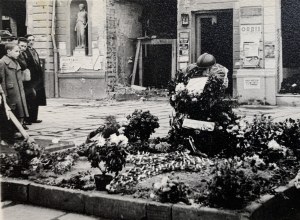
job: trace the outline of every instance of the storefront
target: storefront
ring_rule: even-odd
[[[299,54],[292,51],[299,51],[300,47],[299,43],[291,43],[287,35],[293,32],[299,33],[299,21],[297,16],[291,16],[291,4],[295,8],[299,7],[299,2],[292,0],[283,1],[283,3],[279,0],[255,0],[251,1],[243,0],[219,0],[214,2],[198,0],[178,0],[178,39],[178,68],[182,68],[188,64],[195,61],[199,55],[205,52],[211,53],[216,56],[217,62],[225,66],[229,69],[229,93],[238,99],[240,103],[250,104],[254,103],[275,105],[279,102],[278,99],[282,80],[287,76],[287,72],[298,71],[296,67],[299,62]],[[284,33],[287,22],[294,23],[293,28]],[[289,57],[293,57],[294,60],[293,65]],[[293,49],[287,49],[292,45]],[[295,14],[299,10],[294,10]],[[290,64],[285,65],[285,61]],[[292,53],[287,56],[286,53]]]

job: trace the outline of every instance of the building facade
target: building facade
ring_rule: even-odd
[[[279,93],[281,88],[282,81],[292,76],[300,76],[299,50],[300,46],[300,21],[299,16],[300,4],[299,0],[212,0],[208,1],[200,0],[61,0],[3,0],[0,14],[4,20],[0,23],[3,27],[9,24],[14,35],[29,33],[36,35],[36,46],[41,57],[45,59],[45,76],[48,97],[87,98],[95,99],[105,97],[108,86],[118,82],[129,85],[133,83],[149,87],[166,88],[168,82],[174,75],[174,69],[180,69],[191,63],[195,62],[198,56],[205,52],[213,54],[219,63],[229,68],[229,87],[227,92],[241,103],[246,103],[280,104],[289,99],[297,105],[297,95],[283,95]],[[87,13],[86,48],[77,48],[76,43],[76,34],[75,29],[79,4],[83,4]],[[139,40],[141,43],[140,50],[137,50]],[[137,76],[135,81],[132,80],[133,74]],[[135,67],[135,61],[141,61]]]
[[[141,6],[134,2],[119,2],[111,0],[48,0],[32,1],[28,0],[27,5],[28,21],[27,32],[35,35],[37,40],[36,45],[39,50],[41,56],[46,58],[46,79],[48,87],[48,97],[56,96],[70,98],[102,98],[106,96],[107,84],[126,73],[126,65],[130,57],[134,55],[135,47],[133,40],[141,35],[141,25],[138,20],[141,15]],[[75,29],[77,17],[79,10],[79,4],[83,4],[87,13],[86,44],[85,48],[78,48],[76,44],[76,33]]]
[[[299,55],[300,44],[298,42],[300,26],[300,22],[298,14],[300,7],[299,1],[291,0],[215,0],[211,1],[199,0],[178,0],[178,68],[183,67],[196,60],[199,55],[205,52],[215,55],[217,62],[225,66],[229,69],[229,93],[238,99],[240,103],[261,103],[275,105],[288,99],[289,95],[279,95],[282,80],[293,74],[300,74]]]

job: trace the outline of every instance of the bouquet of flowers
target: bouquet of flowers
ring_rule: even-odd
[[[147,141],[150,137],[151,134],[155,132],[155,129],[159,127],[158,118],[150,113],[149,111],[135,110],[132,114],[127,116],[128,123],[129,124],[125,126],[124,132],[125,136],[129,139],[130,142],[134,142],[139,140],[142,142]]]
[[[90,145],[88,156],[88,159],[91,163],[91,167],[99,168],[104,176],[107,172],[113,172],[117,175],[120,170],[125,166],[126,160],[127,155],[125,149],[128,143],[127,137],[122,134],[119,135],[115,134],[110,135],[110,137],[106,139],[99,133],[94,139],[95,141],[93,145]]]

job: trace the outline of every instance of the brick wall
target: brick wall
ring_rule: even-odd
[[[116,34],[117,46],[117,76],[120,82],[129,82],[129,76],[131,73],[130,68],[128,68],[128,62],[129,58],[135,56],[136,48],[136,43],[135,39],[142,36],[142,25],[139,20],[140,16],[141,17],[143,6],[135,3],[126,2],[122,3],[116,4],[116,24],[117,30]]]
[[[54,88],[53,85],[53,73],[54,69],[53,52],[53,47],[51,37],[51,30],[52,10],[53,0],[28,0],[27,5],[28,20],[27,33],[35,36],[35,47],[39,54],[40,58],[45,58],[45,72],[46,88],[46,92],[48,97],[52,97]]]
[[[135,56],[136,42],[134,39],[142,36],[142,26],[139,21],[142,11],[143,6],[132,2],[109,0],[107,0],[107,70],[107,74],[108,78],[116,78],[120,83],[128,82],[128,78],[130,73],[130,68],[128,68],[128,62],[129,58]]]
[[[106,19],[107,25],[106,23],[107,30],[106,28],[107,37],[106,35],[107,45],[107,60],[106,73],[108,78],[112,78],[116,77],[117,69],[117,55],[116,34],[116,27],[117,29],[116,22],[116,18],[115,1],[113,0],[107,0],[106,9],[106,13],[107,21]]]

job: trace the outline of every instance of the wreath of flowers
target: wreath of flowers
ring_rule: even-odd
[[[234,106],[230,99],[226,100],[225,87],[223,84],[223,80],[219,76],[225,74],[221,71],[225,68],[217,64],[211,68],[207,82],[202,93],[200,94],[196,92],[187,90],[187,86],[190,79],[196,76],[205,76],[206,72],[196,66],[193,67],[186,72],[179,70],[175,79],[169,83],[169,91],[170,103],[176,113],[174,117],[170,121],[171,129],[169,133],[171,142],[176,145],[186,143],[186,138],[190,136],[195,140],[196,146],[201,145],[205,148],[206,145],[218,145],[212,142],[220,140],[220,136],[223,140],[228,134],[226,131],[227,126],[231,124],[235,124],[235,122],[238,118],[232,110]],[[182,128],[182,125],[184,118],[188,118],[196,120],[206,121],[215,123],[215,129],[213,132],[201,131],[190,131]],[[226,147],[227,143],[223,146]]]

